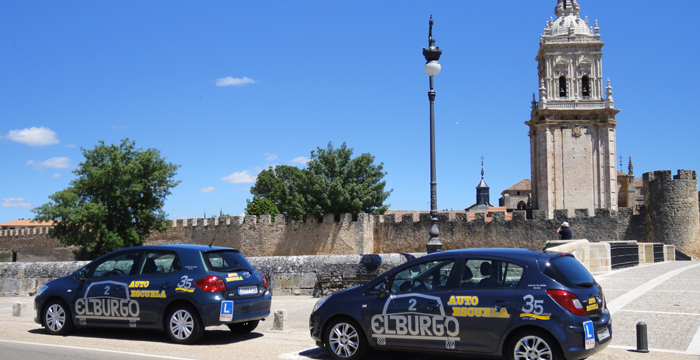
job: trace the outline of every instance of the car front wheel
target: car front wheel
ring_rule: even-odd
[[[204,333],[204,329],[200,318],[195,309],[187,305],[176,305],[169,313],[166,324],[166,331],[173,342],[181,344],[190,344],[199,340]]]
[[[336,360],[349,360],[360,359],[367,353],[369,346],[362,329],[354,320],[346,317],[341,317],[333,320],[326,329],[324,336],[324,343],[329,354]]]
[[[73,328],[73,324],[69,309],[65,302],[59,299],[55,299],[50,301],[46,306],[44,312],[44,326],[47,332],[52,335],[64,335],[69,333]]]
[[[250,321],[239,323],[229,324],[227,325],[230,330],[234,333],[239,334],[246,334],[252,332],[258,325],[259,324],[259,320],[253,320],[255,321]]]
[[[544,332],[536,330],[526,330],[518,333],[512,338],[508,351],[508,359],[513,360],[563,360],[558,344],[554,338],[548,334]]]

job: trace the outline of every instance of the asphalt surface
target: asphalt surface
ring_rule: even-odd
[[[119,359],[183,359],[242,358],[247,360],[268,359],[331,359],[308,336],[308,317],[317,299],[309,297],[273,297],[272,309],[286,309],[288,313],[287,329],[283,331],[272,330],[272,318],[260,324],[253,333],[242,336],[233,335],[225,326],[209,328],[200,343],[188,346],[171,344],[164,332],[129,329],[93,329],[81,330],[69,336],[49,336],[40,326],[33,322],[33,297],[0,297],[0,359],[96,359],[106,360]],[[593,360],[628,360],[657,359],[700,360],[700,266],[700,262],[668,262],[641,266],[593,275],[603,287],[613,319],[613,340],[609,347],[588,359]],[[430,359],[456,359],[457,357],[395,352],[375,352],[367,358],[373,360],[386,359],[407,360]],[[636,348],[636,324],[641,321],[647,324],[649,353],[644,354],[631,351]],[[27,309],[23,317],[12,317],[13,302],[26,302]]]

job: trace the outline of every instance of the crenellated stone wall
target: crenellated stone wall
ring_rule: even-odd
[[[489,247],[513,247],[539,250],[547,240],[557,240],[556,230],[562,222],[568,221],[575,239],[587,239],[592,242],[626,240],[663,243],[673,245],[681,251],[700,258],[698,247],[699,225],[697,176],[695,171],[681,170],[673,179],[669,170],[644,174],[646,204],[636,216],[631,208],[621,208],[616,212],[609,209],[596,209],[594,214],[590,214],[588,209],[553,210],[553,218],[548,218],[546,210],[533,210],[529,219],[526,211],[513,211],[512,220],[506,220],[505,213],[494,213],[490,219],[484,213],[477,213],[471,222],[466,212],[439,212],[440,239],[446,249]],[[239,249],[247,257],[312,255],[412,253],[425,251],[425,244],[429,238],[430,217],[428,213],[403,213],[399,215],[377,215],[359,214],[354,220],[351,214],[342,214],[338,222],[329,214],[320,219],[309,216],[303,221],[289,221],[282,215],[275,216],[274,221],[268,214],[259,218],[255,216],[174,220],[164,233],[152,233],[145,244],[184,243],[226,246]],[[13,252],[17,254],[17,261],[68,261],[73,259],[71,248],[61,248],[58,241],[47,236],[48,228],[30,229],[0,230],[0,261],[10,261]]]

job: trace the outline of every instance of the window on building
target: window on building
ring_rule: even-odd
[[[583,76],[582,79],[582,96],[590,96],[590,84],[589,77],[587,76]]]
[[[561,76],[559,79],[559,96],[561,97],[565,97],[567,96],[566,87],[566,80],[565,76]]]

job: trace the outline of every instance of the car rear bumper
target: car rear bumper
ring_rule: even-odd
[[[569,340],[566,345],[562,347],[562,350],[566,359],[583,359],[601,351],[607,347],[611,342],[613,334],[612,331],[612,321],[606,321],[608,322],[595,324],[595,346],[591,349],[585,349],[585,336],[583,327],[576,327],[572,326],[567,328],[566,330]],[[609,336],[601,341],[598,333],[607,328],[609,332]]]
[[[242,297],[229,300],[233,302],[233,315],[231,321],[220,321],[222,298],[219,296],[213,296],[207,301],[200,300],[199,309],[204,326],[215,326],[264,319],[269,316],[271,305],[271,294],[267,290],[263,295],[247,298]]]

